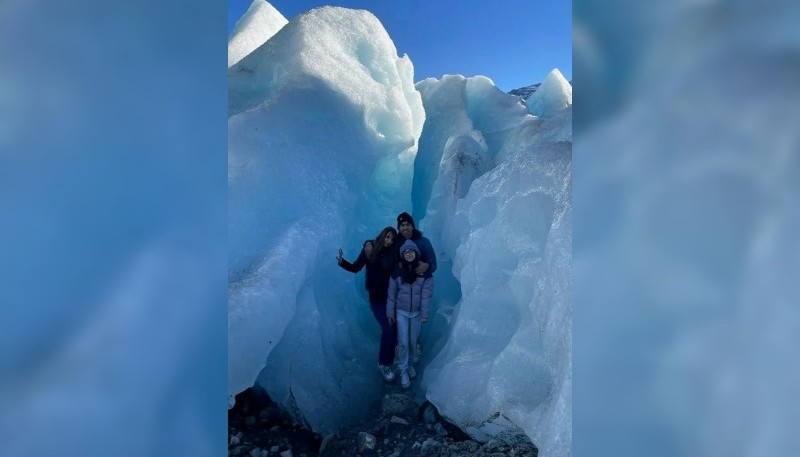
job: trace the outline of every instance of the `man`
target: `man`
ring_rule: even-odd
[[[429,279],[436,270],[437,266],[435,253],[431,243],[421,232],[416,229],[413,218],[408,212],[402,212],[397,217],[397,228],[399,233],[402,238],[398,237],[398,240],[394,243],[398,248],[398,254],[403,255],[399,251],[406,239],[412,240],[417,246],[420,251],[420,260],[419,265],[415,271],[418,274]],[[368,240],[364,245],[364,249],[367,256],[371,255],[372,243]]]
[[[399,233],[406,239],[412,240],[417,246],[420,252],[420,260],[419,265],[415,271],[417,274],[429,278],[436,271],[437,265],[435,253],[431,243],[421,232],[416,229],[412,216],[406,212],[402,212],[397,217],[397,228]],[[403,245],[403,241],[395,243],[399,248]]]

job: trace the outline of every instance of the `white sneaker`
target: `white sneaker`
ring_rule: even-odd
[[[383,377],[386,382],[392,382],[395,378],[395,374],[391,367],[382,365],[379,365],[379,370],[380,370]]]
[[[411,383],[407,372],[402,372],[401,375],[401,387],[404,388],[409,388]]]
[[[416,371],[413,365],[408,367],[408,376],[412,379],[414,379],[416,376]]]

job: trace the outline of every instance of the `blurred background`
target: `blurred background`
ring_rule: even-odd
[[[226,8],[224,2],[168,1],[109,2],[96,0],[60,1],[1,1],[0,6],[0,225],[0,456],[72,455],[77,456],[222,455],[226,452],[227,232],[226,210],[227,154]]]
[[[6,0],[0,4],[0,223],[0,455],[222,455],[226,448],[227,139],[226,10],[225,2],[149,1],[132,2]],[[574,244],[574,451],[576,455],[800,456],[800,437],[794,432],[800,420],[799,313],[800,153],[797,124],[800,117],[800,4],[788,1],[573,1],[574,168],[573,172]],[[508,27],[524,26],[516,17],[508,19]]]
[[[578,0],[573,3],[575,134],[573,163],[574,257],[574,451],[576,455],[723,456],[800,455],[800,439],[797,434],[800,377],[795,350],[800,342],[797,276],[800,271],[800,192],[800,144],[796,125],[800,111],[799,3],[784,1],[591,2]]]

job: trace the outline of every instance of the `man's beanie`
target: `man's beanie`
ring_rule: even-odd
[[[416,229],[413,218],[412,217],[409,213],[405,212],[401,213],[397,216],[397,224],[398,230],[400,225],[403,222],[409,222],[412,226],[412,228]]]

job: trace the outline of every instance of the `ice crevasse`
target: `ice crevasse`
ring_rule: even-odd
[[[425,330],[421,391],[447,417],[476,438],[516,439],[523,434],[531,438],[543,455],[571,455],[571,300],[570,268],[571,86],[555,69],[527,102],[499,90],[488,78],[451,75],[414,83],[410,57],[400,56],[380,22],[370,12],[325,6],[297,16],[229,69],[229,397],[258,382],[296,417],[323,434],[360,420],[382,393],[376,366],[378,329],[368,308],[362,277],[348,274],[337,267],[334,256],[340,245],[352,259],[363,242],[394,221],[399,212],[413,210],[419,228],[431,239],[439,260],[433,317]]]

